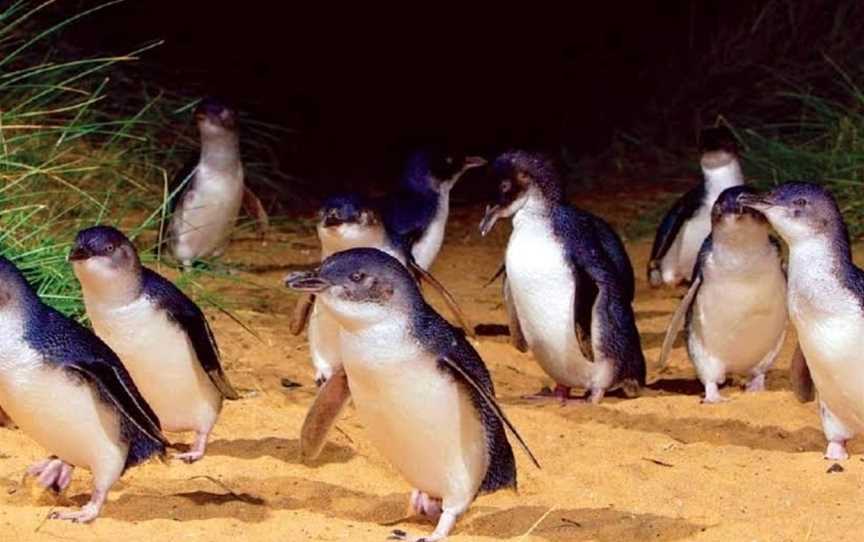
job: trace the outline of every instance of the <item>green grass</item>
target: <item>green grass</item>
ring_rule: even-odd
[[[836,80],[833,87],[804,92],[800,89],[783,93],[778,97],[789,102],[792,113],[786,118],[749,127],[733,126],[746,149],[745,156],[747,170],[759,185],[769,186],[792,179],[817,182],[827,185],[838,199],[852,235],[856,237],[864,233],[864,91],[864,71],[847,72],[829,59],[825,60],[835,68]]]
[[[198,97],[176,96],[165,90],[153,92],[134,90],[112,81],[123,80],[124,66],[138,61],[156,42],[124,55],[68,59],[61,56],[50,46],[64,28],[101,9],[117,9],[111,1],[62,20],[53,20],[46,9],[52,2],[37,3],[29,0],[17,0],[0,6],[0,252],[18,265],[48,303],[67,314],[84,318],[79,286],[66,260],[71,243],[78,229],[101,223],[116,225],[135,239],[145,261],[151,261],[163,215],[168,180],[187,157],[196,154],[197,140],[190,116]],[[274,127],[248,120],[244,121],[248,176],[263,182],[270,178],[275,188],[282,185],[267,157],[270,144],[283,133]],[[182,277],[179,285],[193,290],[193,295],[219,304],[218,299],[201,289],[196,272]]]

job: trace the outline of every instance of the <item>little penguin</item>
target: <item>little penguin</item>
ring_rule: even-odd
[[[88,523],[99,516],[109,490],[126,470],[154,456],[163,456],[167,442],[161,431],[159,419],[142,396],[117,355],[93,333],[76,322],[43,303],[22,274],[10,260],[0,256],[0,400],[0,404],[22,431],[47,450],[53,456],[30,467],[28,473],[37,477],[40,485],[61,492],[69,485],[74,466],[88,468],[93,476],[93,489],[89,502],[79,510],[52,512],[50,518]]]
[[[464,156],[429,147],[415,152],[409,159],[400,182],[399,189],[385,197],[381,203],[382,217],[389,234],[394,241],[401,244],[408,250],[419,267],[428,270],[434,261],[442,245],[449,213],[450,190],[467,170],[485,165],[488,161],[478,156]]]
[[[322,260],[337,252],[352,248],[367,247],[378,249],[397,259],[411,270],[418,280],[426,282],[442,296],[459,324],[467,334],[472,335],[473,330],[453,297],[434,276],[416,264],[406,247],[392,239],[384,227],[379,213],[372,202],[355,193],[334,195],[327,199],[320,208],[317,232],[321,244]],[[306,294],[298,301],[291,327],[295,335],[301,332],[307,319],[309,323],[308,335],[313,364],[316,370],[315,381],[319,386],[331,376],[334,369],[341,365],[338,341],[338,324],[325,307],[314,303],[314,295]]]
[[[177,455],[178,459],[188,462],[198,461],[204,455],[209,435],[221,411],[223,399],[239,399],[222,368],[218,347],[208,323],[200,308],[168,280],[142,265],[134,247],[122,232],[110,226],[96,226],[78,232],[70,258],[76,275],[81,285],[86,311],[95,331],[122,359],[141,392],[158,415],[164,429],[171,432],[194,431],[196,436],[190,451]]]
[[[629,396],[645,383],[646,368],[632,307],[634,288],[633,270],[621,240],[604,220],[567,204],[559,172],[543,154],[513,150],[498,157],[493,166],[495,178],[499,180],[498,200],[488,207],[480,226],[481,235],[487,235],[499,217],[512,217],[513,228],[505,254],[505,299],[514,335],[522,338],[541,366],[556,382],[555,396],[563,402],[569,400],[571,387],[585,388],[592,403],[599,402],[609,388],[620,386]]]
[[[738,199],[741,194],[752,194],[756,191],[744,185],[725,189],[714,203],[711,215],[712,231],[703,243],[693,274],[692,284],[672,319],[664,341],[659,366],[664,367],[676,337],[683,326],[686,330],[688,353],[705,388],[704,403],[716,403],[724,400],[718,388],[725,381],[727,373],[749,375],[748,391],[764,390],[765,374],[775,361],[785,339],[787,325],[786,282],[778,242],[770,237],[767,219],[758,211],[740,206]]]
[[[745,184],[737,154],[734,137],[725,127],[703,131],[703,151],[700,162],[704,180],[677,200],[663,218],[656,233],[647,267],[648,283],[654,288],[664,285],[676,286],[682,283],[691,281],[693,269],[702,244],[711,231],[711,216],[712,206],[721,192],[730,187]]]
[[[315,459],[325,443],[326,435],[350,395],[371,442],[414,488],[410,502],[417,513],[439,518],[434,533],[419,540],[432,541],[444,539],[478,494],[516,486],[516,463],[504,429],[509,428],[524,448],[524,443],[497,404],[492,381],[483,361],[465,337],[424,302],[413,276],[396,259],[375,248],[358,248],[336,253],[325,260],[317,272],[298,273],[287,279],[286,284],[293,289],[315,293],[339,322],[343,365],[322,387],[304,423],[301,433],[301,452],[305,460]],[[393,531],[393,538],[409,539],[403,531]]]
[[[266,227],[268,220],[266,212],[259,199],[246,187],[235,112],[218,99],[206,97],[196,108],[195,115],[200,137],[201,150],[199,158],[193,163],[187,165],[175,178],[172,184],[169,204],[171,216],[163,234],[174,257],[187,268],[197,259],[221,255],[227,246],[241,207],[245,206],[252,216],[256,217],[260,225]]]
[[[788,278],[788,302],[789,314],[798,334],[799,345],[820,401],[820,415],[828,445],[825,455],[827,459],[838,460],[847,459],[846,441],[864,430],[864,272],[853,263],[848,232],[840,211],[831,193],[819,184],[791,182],[781,185],[765,195],[743,194],[738,198],[742,204],[762,212],[789,247]]]

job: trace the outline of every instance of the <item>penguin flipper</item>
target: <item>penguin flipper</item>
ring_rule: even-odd
[[[576,267],[575,271],[576,292],[574,298],[574,314],[575,334],[582,354],[588,361],[594,361],[594,355],[591,335],[593,314],[599,291],[597,285],[589,275],[582,268]]]
[[[793,355],[790,365],[790,378],[793,390],[797,399],[803,403],[812,402],[815,398],[815,387],[800,344],[796,344],[796,349]]]
[[[62,364],[66,369],[77,373],[90,382],[97,385],[105,397],[140,431],[153,441],[166,447],[170,444],[162,433],[158,418],[140,394],[130,377],[126,372],[117,365],[91,360],[86,362],[68,363]]]
[[[44,306],[38,320],[39,336],[27,338],[38,352],[49,362],[65,370],[78,375],[96,387],[101,395],[110,402],[135,426],[147,437],[164,446],[168,444],[162,432],[158,417],[140,393],[131,377],[116,354],[100,339],[93,333],[74,321],[50,307]]]
[[[668,357],[674,345],[676,338],[685,325],[686,317],[702,283],[702,274],[695,276],[688,291],[678,306],[667,328],[667,331],[662,346],[660,356],[658,362],[658,370],[664,370],[668,361]]]
[[[192,345],[199,363],[215,386],[226,399],[235,400],[241,397],[233,387],[223,371],[219,349],[209,324],[200,308],[180,291],[174,284],[147,268],[142,268],[143,291],[145,295],[167,312],[169,319],[176,323],[186,334]]]
[[[660,286],[651,278],[652,272],[659,271],[660,263],[674,242],[685,222],[694,215],[700,206],[705,195],[704,185],[700,184],[677,199],[661,221],[656,233],[647,267],[648,279],[652,286]]]
[[[305,462],[313,461],[318,457],[326,442],[326,437],[342,409],[350,397],[350,390],[345,369],[340,366],[321,387],[305,418],[301,431],[300,443],[301,459]]]
[[[539,462],[515,427],[506,416],[498,404],[490,390],[485,389],[477,379],[473,378],[465,368],[451,355],[445,355],[438,358],[439,365],[443,366],[448,372],[459,380],[467,384],[486,405],[500,422],[508,429],[515,438],[537,468],[541,468]]]
[[[508,316],[508,325],[510,336],[510,342],[516,349],[523,353],[528,351],[528,346],[518,318],[518,314],[511,293],[505,270],[503,281],[503,296]]]
[[[439,293],[454,316],[459,325],[465,332],[469,336],[473,338],[476,336],[473,326],[470,325],[467,318],[449,291],[430,273],[416,264],[409,251],[407,259],[408,266],[415,275],[422,281],[424,281]]]
[[[502,262],[501,264],[494,274],[484,285],[484,288],[492,284],[498,277],[504,276],[506,281],[506,264]]]
[[[310,293],[304,293],[298,300],[295,306],[289,326],[289,329],[292,335],[299,335],[303,330],[308,322],[309,316],[314,305],[315,299],[315,295]]]
[[[259,234],[264,234],[269,231],[270,225],[269,216],[264,206],[259,198],[246,186],[244,186],[242,204],[247,213],[256,220],[257,227]]]

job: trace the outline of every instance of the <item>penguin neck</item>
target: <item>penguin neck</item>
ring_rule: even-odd
[[[722,192],[727,188],[744,184],[744,180],[738,159],[733,159],[726,164],[715,168],[702,168],[705,183],[706,191],[712,201]]]
[[[228,132],[228,133],[217,135],[202,135],[201,140],[201,150],[199,164],[209,169],[228,172],[236,171],[241,165],[239,143],[239,139],[236,133]]]
[[[86,306],[91,307],[115,308],[125,306],[130,304],[140,297],[142,288],[142,271],[139,265],[138,269],[118,273],[110,280],[100,277],[96,277],[85,274],[79,277]]]
[[[532,187],[529,192],[524,204],[514,213],[513,220],[513,228],[518,229],[527,225],[540,223],[544,223],[550,221],[551,214],[553,209],[561,203],[550,201],[537,189]]]
[[[761,258],[776,254],[775,249],[770,241],[767,226],[761,226],[755,225],[742,225],[735,227],[720,227],[712,229],[712,251],[717,257],[715,261],[726,263],[728,267],[738,269],[750,269],[755,266],[755,262]]]
[[[364,247],[377,248],[384,251],[388,244],[383,226],[379,224],[367,225],[355,223],[347,223],[334,227],[318,226],[318,236],[321,243],[322,260],[335,253],[353,248]]]

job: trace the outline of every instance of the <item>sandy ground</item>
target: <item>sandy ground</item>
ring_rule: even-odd
[[[635,308],[649,367],[649,388],[637,399],[606,398],[600,406],[561,406],[526,402],[519,397],[551,383],[530,356],[515,351],[504,336],[483,337],[475,344],[491,370],[501,403],[543,464],[542,471],[533,467],[521,450],[515,449],[519,472],[519,491],[481,496],[459,523],[451,540],[588,541],[738,541],[864,540],[864,441],[851,443],[852,459],[843,463],[844,472],[826,473],[831,464],[822,458],[824,441],[814,404],[800,405],[789,390],[786,370],[791,353],[792,336],[768,379],[769,391],[750,395],[731,385],[723,391],[732,401],[718,405],[700,405],[701,390],[681,344],[674,350],[670,369],[659,375],[654,368],[666,325],[683,291],[649,291],[642,275],[651,239],[627,242],[638,277]],[[291,337],[286,328],[296,296],[280,287],[280,279],[288,269],[316,262],[315,240],[311,230],[304,233],[276,233],[266,241],[239,240],[227,259],[256,267],[242,277],[267,288],[220,283],[220,292],[238,306],[237,313],[261,338],[255,338],[220,313],[210,312],[230,378],[247,396],[240,401],[227,403],[205,459],[193,465],[154,462],[129,471],[112,491],[101,518],[88,527],[45,519],[54,507],[83,504],[89,496],[89,473],[79,469],[65,497],[57,498],[39,491],[31,481],[21,482],[25,467],[45,453],[20,431],[0,428],[0,477],[5,491],[0,507],[0,540],[44,540],[383,541],[395,525],[416,535],[431,532],[433,525],[420,518],[406,518],[409,487],[369,444],[352,408],[346,411],[317,465],[307,466],[299,462],[298,431],[315,392],[305,337]],[[475,234],[480,208],[458,210],[451,221],[446,244],[432,271],[451,289],[475,324],[505,324],[498,286],[482,286],[499,265],[509,227],[501,223],[487,240]],[[582,198],[583,205],[622,222],[646,208],[623,188],[615,199]],[[280,384],[284,377],[302,385],[288,389]],[[169,435],[174,441],[189,442],[192,435]]]

